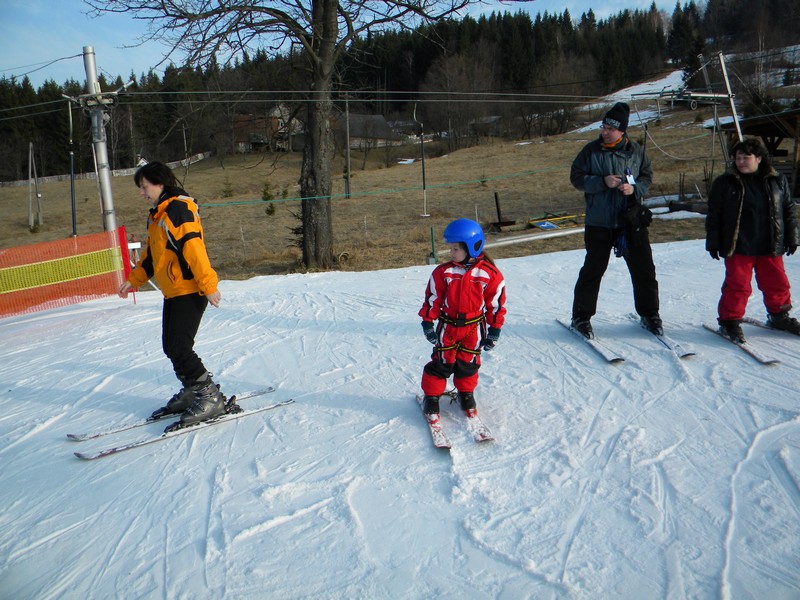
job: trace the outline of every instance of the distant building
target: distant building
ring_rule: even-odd
[[[331,125],[338,143],[343,147],[349,129],[350,149],[363,149],[396,144],[404,138],[391,128],[385,118],[381,115],[335,113],[331,118]]]
[[[469,128],[474,135],[492,137],[498,137],[504,135],[504,121],[502,116],[493,115],[495,116],[487,116],[474,119],[469,122]]]
[[[238,115],[234,118],[233,133],[234,151],[240,153],[271,151],[289,151],[291,147],[291,136],[300,134],[303,129],[303,124],[292,116],[291,111],[284,105],[277,105],[268,111],[267,115]]]

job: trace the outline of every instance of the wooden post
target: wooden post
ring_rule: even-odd
[[[43,217],[41,201],[41,194],[38,187],[38,176],[35,161],[35,156],[33,142],[29,142],[29,187],[29,228],[32,232],[35,227],[43,225]]]
[[[494,194],[497,216],[498,223],[501,224],[504,222],[503,217],[502,219],[500,204],[498,191],[497,193],[495,190]]]

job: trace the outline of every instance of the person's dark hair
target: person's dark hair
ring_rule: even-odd
[[[771,164],[768,151],[759,138],[746,138],[737,142],[731,147],[730,154],[731,159],[735,159],[736,154],[740,152],[744,154],[753,155],[761,158],[758,171],[759,175],[763,176],[771,170]]]
[[[459,246],[466,254],[466,261],[474,260],[470,258],[469,251],[466,243],[462,242],[456,242]],[[483,259],[493,265],[495,264],[492,258],[488,255],[485,250],[480,251],[482,256],[483,254]]]
[[[172,170],[166,165],[160,162],[154,161],[140,167],[134,174],[134,181],[136,186],[139,187],[143,178],[152,184],[157,185],[163,185],[166,187],[181,187],[180,183],[177,179]]]

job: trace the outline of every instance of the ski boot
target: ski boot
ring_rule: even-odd
[[[459,392],[458,395],[459,403],[461,408],[465,413],[468,418],[473,418],[477,416],[476,402],[472,392]]]
[[[423,401],[423,412],[428,422],[432,424],[435,424],[439,422],[439,414],[440,410],[439,403],[439,396],[425,395]]]
[[[741,320],[729,320],[717,319],[722,333],[736,343],[745,343],[745,338],[741,326]]]
[[[162,407],[153,412],[150,418],[154,420],[170,415],[183,413],[195,401],[195,396],[193,391],[190,386],[184,386]]]
[[[573,317],[571,323],[571,327],[582,335],[588,339],[594,339],[593,329],[589,318],[577,317]]]
[[[790,317],[788,311],[777,313],[768,313],[767,322],[772,328],[788,332],[796,335],[800,335],[800,323],[796,318]]]
[[[650,316],[641,316],[641,323],[643,327],[652,333],[657,336],[663,335],[663,325],[660,317],[657,313]]]
[[[189,425],[221,416],[226,412],[226,399],[212,379],[210,374],[206,373],[193,384],[190,389],[194,392],[194,401],[181,415],[180,422],[182,426]]]
[[[460,406],[462,410],[466,411],[476,408],[476,402],[474,396],[472,392],[458,392],[458,397]]]

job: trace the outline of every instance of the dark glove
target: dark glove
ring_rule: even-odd
[[[641,225],[645,227],[649,227],[653,219],[653,213],[649,208],[642,206],[639,215],[639,221]]]
[[[798,247],[797,245],[790,245],[786,247],[786,255],[788,256],[793,255],[796,251]]]
[[[716,260],[720,260],[719,253],[717,250],[710,250],[709,253],[712,259]]]
[[[426,338],[431,344],[436,345],[438,342],[438,338],[434,328],[434,324],[432,322],[422,321],[422,327],[423,331]]]
[[[499,339],[501,330],[499,328],[489,327],[486,337],[482,340],[481,345],[485,351],[489,351],[494,348],[496,343]]]
[[[623,213],[623,220],[631,224],[634,229],[638,229],[640,227],[649,227],[653,218],[653,213],[647,207],[638,204],[634,204]]]

